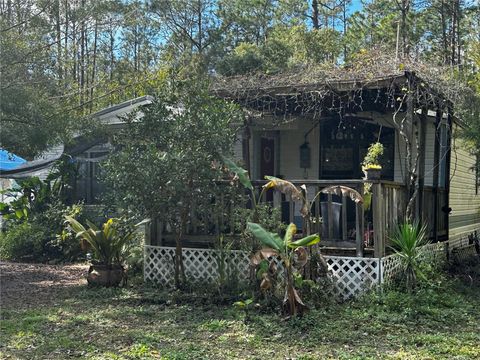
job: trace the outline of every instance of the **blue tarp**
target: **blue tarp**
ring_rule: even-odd
[[[24,159],[3,149],[0,149],[0,171],[16,169],[17,168],[23,164],[25,164],[27,161]]]

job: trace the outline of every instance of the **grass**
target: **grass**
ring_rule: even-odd
[[[51,305],[25,309],[4,309],[2,313],[0,347],[0,359],[56,359],[75,358],[98,359],[259,359],[267,358],[286,359],[480,359],[480,289],[478,284],[467,284],[457,279],[442,277],[412,295],[392,291],[369,295],[357,301],[339,305],[333,304],[308,312],[304,317],[284,322],[276,313],[254,309],[246,323],[244,311],[236,309],[228,303],[210,303],[211,294],[169,294],[162,290],[139,285],[125,289],[95,289],[81,287],[52,299]]]

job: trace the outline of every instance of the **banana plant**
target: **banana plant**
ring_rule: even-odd
[[[134,236],[134,231],[132,230],[124,232],[118,230],[119,219],[113,218],[108,219],[100,228],[91,222],[87,220],[88,229],[83,226],[80,222],[69,216],[66,216],[65,218],[70,227],[76,234],[76,238],[89,245],[93,251],[94,258],[101,264],[109,266],[122,264],[123,256],[126,248]]]
[[[285,292],[283,302],[283,307],[285,314],[289,317],[301,314],[306,307],[294,285],[294,273],[302,268],[307,262],[308,258],[308,254],[305,247],[311,246],[318,243],[320,240],[319,234],[315,234],[307,236],[298,240],[294,240],[294,236],[297,230],[296,225],[292,223],[288,226],[283,240],[278,234],[268,232],[261,225],[254,223],[248,223],[247,226],[249,230],[257,240],[261,242],[265,247],[251,256],[251,264],[256,267],[260,267],[259,271],[262,278],[260,286],[263,291],[267,291],[273,286],[271,278],[267,272],[278,271],[276,267],[268,264],[268,259],[272,257],[279,257],[284,268]]]

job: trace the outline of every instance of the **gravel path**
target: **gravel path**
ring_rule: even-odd
[[[38,306],[38,304],[54,304],[56,298],[67,289],[86,285],[86,277],[88,266],[83,264],[65,265],[52,265],[6,262],[0,261],[0,309],[13,308],[23,308],[33,306]]]

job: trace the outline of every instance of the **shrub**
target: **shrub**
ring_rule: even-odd
[[[0,258],[8,260],[44,260],[46,251],[48,248],[48,243],[51,239],[48,228],[40,224],[32,222],[24,222],[17,224],[12,224],[6,232],[1,233],[0,238]]]
[[[392,244],[392,248],[400,257],[402,269],[401,275],[405,282],[406,289],[411,292],[417,285],[417,279],[420,278],[425,280],[426,278],[422,271],[422,263],[421,259],[422,251],[422,246],[426,245],[429,241],[426,225],[423,225],[417,221],[413,223],[406,222],[398,225],[393,232],[390,238]]]

